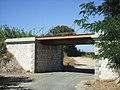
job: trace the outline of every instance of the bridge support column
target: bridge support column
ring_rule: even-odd
[[[60,71],[62,69],[63,61],[63,50],[62,46],[58,45],[53,45],[55,46],[49,45],[44,45],[42,44],[38,41],[36,41],[36,46],[35,50],[36,48],[35,55],[36,55],[35,58],[35,72],[39,72],[54,71]]]

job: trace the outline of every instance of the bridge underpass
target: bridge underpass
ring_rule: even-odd
[[[90,44],[91,42],[89,41],[94,40],[96,41],[98,37],[98,35],[88,34],[82,34],[80,35],[70,36],[66,36],[48,37],[36,37],[22,38],[18,38],[8,39],[4,42],[6,42],[6,47],[9,52],[12,53],[18,62],[22,67],[25,71],[36,72],[43,72],[56,71],[60,71],[62,69],[63,65],[63,52],[62,45],[67,45],[86,44]],[[98,78],[105,79],[114,79],[119,76],[118,72],[117,72],[114,70],[109,69],[109,68],[105,66],[107,66],[108,60],[107,59],[103,60],[100,60],[96,62],[96,65],[95,74]],[[96,48],[95,52],[98,53],[99,48],[96,47],[95,50]]]
[[[81,45],[81,44],[95,44],[93,43],[93,37],[95,37],[95,35],[92,34],[81,34],[81,35],[75,35],[75,36],[57,36],[57,37],[36,37],[36,39],[38,44],[35,44],[38,45],[37,47],[41,47],[43,46],[47,48],[47,50],[45,50],[45,48],[44,48],[43,53],[44,53],[44,55],[42,55],[42,59],[44,59],[44,61],[47,61],[46,63],[46,66],[48,67],[47,65],[49,65],[50,66],[49,69],[51,68],[51,65],[57,66],[56,67],[53,67],[53,69],[52,69],[54,71],[62,70],[64,66],[63,66],[63,58],[64,58],[64,55],[63,55],[63,45],[78,45],[78,44]],[[94,71],[93,69],[88,69],[88,70],[86,69],[86,71],[82,69],[80,70],[80,69],[76,69],[74,68],[75,69],[71,68],[72,71],[90,72],[89,73],[93,73]],[[48,60],[52,62],[49,62],[49,64],[48,64],[48,61],[47,62],[48,58],[46,59],[47,55],[52,54],[52,55],[48,56],[52,58],[52,60]],[[35,54],[39,56],[36,56],[37,58],[36,59],[39,59],[35,61],[40,61],[39,57],[41,56],[41,55],[38,54]],[[58,48],[56,48],[57,51],[55,51],[55,52],[53,50],[55,50],[55,47],[58,47]],[[67,68],[64,68],[64,71],[66,69],[68,70]],[[44,52],[44,50],[47,51],[47,52]],[[48,53],[48,52],[51,51],[51,53]],[[38,62],[36,64],[36,66],[39,67],[37,66],[38,64],[37,64]],[[35,53],[39,53],[39,51]],[[52,52],[54,52],[54,54],[52,54]],[[56,64],[54,64],[54,62],[56,62]],[[41,44],[42,46],[39,46]],[[36,71],[41,69],[38,69]],[[51,49],[53,49],[52,51]],[[58,55],[57,53],[59,53]],[[53,63],[52,61],[54,61]],[[51,63],[51,65],[49,65]],[[50,48],[52,48],[50,49]],[[48,50],[50,50],[48,51]],[[44,56],[44,55],[46,55]],[[55,58],[55,57],[57,57]],[[58,59],[60,59],[58,60]],[[70,70],[70,68],[69,69]],[[43,49],[43,48],[42,49]],[[58,48],[59,48],[59,49]],[[41,51],[41,50],[40,50]],[[60,52],[60,53],[59,52]],[[46,53],[47,53],[47,54]],[[51,56],[52,56],[52,57]],[[57,61],[57,62],[56,62]],[[40,65],[40,64],[39,65]],[[48,70],[49,71],[49,70]],[[50,71],[51,71],[51,70]]]
[[[8,39],[5,41],[7,45],[6,46],[8,50],[8,51],[12,53],[23,68],[24,70],[32,72],[40,72],[53,71],[57,71],[61,70],[61,69],[63,65],[63,56],[64,58],[63,51],[63,45],[68,45],[85,44],[90,44],[90,41],[93,40],[93,39],[95,35],[91,34],[82,34],[80,35],[69,36],[65,36],[47,37],[36,37],[24,38],[20,38]]]

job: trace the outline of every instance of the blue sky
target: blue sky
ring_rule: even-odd
[[[72,26],[73,23],[75,19],[80,19],[82,16],[79,15],[80,9],[79,5],[82,3],[85,3],[91,1],[96,1],[94,2],[98,5],[102,3],[104,1],[102,0],[0,0],[0,25],[8,24],[7,25],[9,26],[21,28],[24,28],[26,30],[32,30],[33,28],[40,29],[42,27],[49,27],[59,25],[63,25]],[[97,17],[93,19],[90,19],[90,21],[97,20],[97,19],[101,19],[103,17]],[[80,33],[83,33],[83,30],[79,30]],[[86,50],[85,51],[89,49],[84,48],[82,48]],[[92,49],[89,48],[90,52]]]

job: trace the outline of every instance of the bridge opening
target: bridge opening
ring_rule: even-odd
[[[88,73],[94,73],[95,65],[95,60],[93,60],[91,56],[94,54],[94,50],[89,50],[90,51],[87,50],[85,51],[82,49],[83,48],[89,49],[90,49],[90,47],[91,45],[92,47],[91,48],[93,49],[94,49],[94,46],[90,44],[89,45],[83,44],[85,45],[80,45],[79,44],[79,48],[78,45],[72,45],[68,45],[68,51],[66,56],[66,52],[64,50],[64,53],[63,64],[66,70],[69,71],[81,72]],[[83,47],[81,49],[80,47],[81,47]],[[77,46],[78,47],[74,47],[76,46]]]
[[[79,45],[80,45],[84,46],[85,44],[88,45],[93,44],[93,42],[90,42],[93,40],[92,36],[94,35],[92,34],[81,34],[83,35],[68,36],[64,36],[48,37],[44,37],[40,38],[38,37],[36,38],[41,44],[50,47],[48,46],[57,47],[62,47],[58,49],[59,54],[64,55],[62,56],[59,57],[59,56],[57,52],[57,51],[52,51],[55,52],[53,56],[62,59],[62,61],[60,62],[56,60],[56,62],[57,62],[61,63],[63,67],[62,68],[63,70],[68,71],[79,72],[94,73],[94,68],[95,64],[94,60],[91,60],[93,59],[89,57],[93,52],[89,53],[91,52],[84,52],[81,50],[76,50],[78,49],[74,46]],[[65,52],[66,48],[67,50],[69,47],[68,53]],[[85,57],[85,55],[89,55],[89,56]],[[63,51],[64,49],[64,53]]]
[[[62,46],[65,45],[78,45],[89,44],[93,44],[95,43],[90,43],[89,40],[94,40],[99,41],[98,37],[99,35],[84,34],[84,35],[66,36],[48,37],[38,37],[20,38],[6,39],[5,42],[6,42],[6,46],[7,50],[11,53],[20,65],[25,71],[36,72],[49,72],[60,71],[63,67],[63,50]],[[108,62],[108,60],[106,59],[104,60],[100,60],[96,62],[96,65],[95,74],[98,78],[105,79],[115,79],[117,76],[118,78],[118,73],[113,71],[107,67],[106,66]],[[82,56],[82,60],[81,57],[74,57],[74,59],[78,59],[77,61],[81,63],[77,63],[78,67],[76,68],[71,68],[67,67],[65,71],[80,72],[89,73],[93,73],[94,71],[95,70],[90,68],[92,68],[91,64],[93,60],[87,60],[83,57]],[[98,53],[99,48],[95,47],[95,52]],[[89,67],[82,61],[86,61],[89,65],[90,67]],[[80,65],[80,69],[79,67]],[[114,78],[113,76],[114,74]]]
[[[84,72],[86,71],[82,68],[78,68],[81,67],[87,67],[87,68],[84,69],[88,70],[85,72],[93,73],[93,69],[88,68],[86,64],[84,63],[82,63],[80,61],[85,61],[87,62],[89,61],[91,63],[89,60],[87,61],[83,56],[81,60],[81,57],[68,57],[66,58],[67,60],[72,58],[72,61],[74,58],[75,62],[75,63],[74,63],[77,68],[71,68],[69,67],[70,65],[68,62],[66,66],[63,66],[63,59],[65,55],[63,52],[63,46],[69,46],[70,48],[71,49],[76,45],[92,44],[94,44],[89,41],[93,40],[93,37],[95,35],[90,34],[84,34],[80,35],[65,36],[47,37],[38,37],[20,38],[8,39],[5,41],[6,43],[7,50],[14,55],[14,56],[18,62],[22,67],[25,71],[36,72],[46,72],[59,71],[64,69],[66,71]],[[70,52],[74,53],[73,51],[75,50],[70,50]],[[78,63],[76,62],[80,62],[81,63]],[[64,67],[68,66],[67,67],[67,68]],[[74,49],[76,49],[75,47]]]

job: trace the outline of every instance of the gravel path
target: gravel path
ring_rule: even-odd
[[[42,73],[39,75],[37,75],[37,76],[33,82],[26,84],[28,83],[21,85],[24,87],[29,87],[35,90],[76,90],[76,88],[75,88],[78,83],[84,80],[88,80],[92,79],[93,75],[93,74],[82,73],[70,72],[53,72],[51,73]]]

